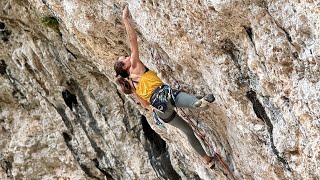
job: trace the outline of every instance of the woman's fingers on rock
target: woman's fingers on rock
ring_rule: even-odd
[[[128,5],[128,3],[127,2],[123,2],[122,5],[122,10],[126,10],[125,9]]]

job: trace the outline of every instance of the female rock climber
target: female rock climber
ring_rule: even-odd
[[[138,100],[144,108],[151,110],[166,123],[167,123],[179,129],[185,133],[189,142],[194,149],[204,160],[208,164],[210,168],[213,166],[213,158],[207,155],[193,131],[189,124],[185,121],[175,112],[174,107],[180,107],[204,110],[208,108],[208,104],[215,100],[212,94],[206,96],[200,100],[193,96],[186,93],[173,90],[167,85],[164,84],[154,71],[148,69],[140,60],[136,33],[131,24],[128,17],[129,12],[128,5],[126,5],[123,12],[123,20],[127,33],[131,50],[131,56],[122,56],[115,62],[114,67],[116,74],[116,82],[125,94],[130,94],[134,93]]]

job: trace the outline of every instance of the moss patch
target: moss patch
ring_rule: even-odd
[[[51,28],[53,30],[58,33],[60,33],[59,24],[58,20],[54,17],[50,16],[44,16],[46,17],[41,17],[41,23],[47,27]]]

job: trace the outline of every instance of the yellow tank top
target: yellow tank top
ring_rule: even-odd
[[[156,73],[150,70],[149,70],[141,77],[139,81],[136,89],[136,93],[145,100],[149,102],[150,104],[150,98],[153,93],[156,89],[157,87],[164,84],[161,80],[156,74]]]

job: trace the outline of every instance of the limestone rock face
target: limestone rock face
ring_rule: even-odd
[[[209,170],[189,144],[183,133],[167,124],[165,128],[154,125],[150,114],[137,105],[133,97],[125,95],[119,91],[114,83],[113,63],[118,56],[130,53],[125,30],[121,20],[121,1],[97,0],[1,0],[0,5],[0,171],[0,179],[227,179],[232,177],[219,161],[215,169]],[[207,111],[186,110],[177,112],[182,116],[186,114],[192,122],[196,124],[213,148],[205,146],[208,154],[219,153],[237,179],[317,179],[320,175],[320,67],[320,1],[266,0],[221,0],[176,1],[128,0],[132,20],[139,37],[140,58],[147,67],[154,70],[166,83],[197,96],[213,93],[217,99]]]

